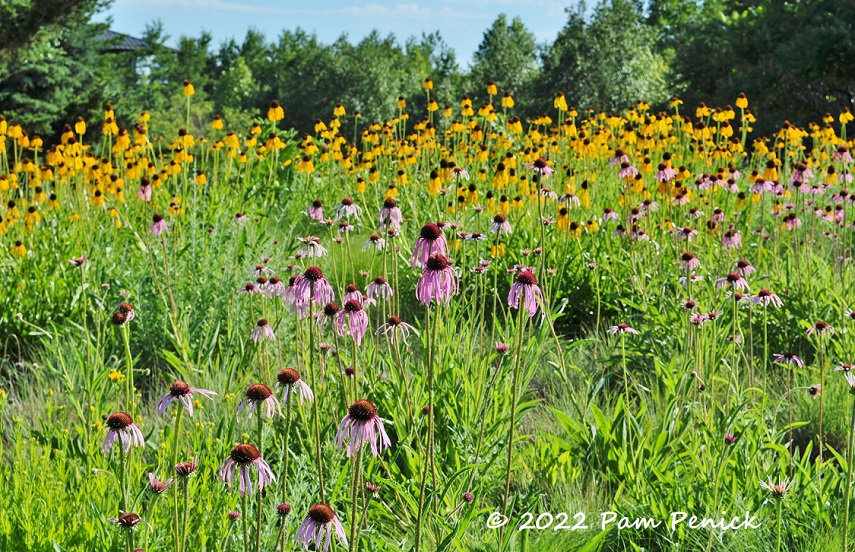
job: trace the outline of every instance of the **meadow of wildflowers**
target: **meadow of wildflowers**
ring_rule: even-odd
[[[855,307],[852,241],[855,234],[848,110],[803,129],[786,123],[770,138],[752,137],[748,98],[741,94],[731,107],[684,106],[677,98],[657,112],[642,101],[620,113],[577,112],[560,92],[542,117],[524,121],[514,114],[514,98],[488,89],[492,103],[438,107],[426,78],[427,112],[410,114],[402,97],[396,119],[364,122],[339,105],[303,137],[285,129],[288,115],[275,100],[250,128],[232,128],[218,115],[201,136],[177,127],[171,136],[151,136],[148,114],[116,114],[108,103],[101,121],[71,121],[55,144],[0,116],[0,335],[1,551],[456,550],[848,550],[855,416]],[[188,123],[195,88],[184,81]]]

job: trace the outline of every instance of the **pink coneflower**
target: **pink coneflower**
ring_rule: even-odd
[[[321,311],[315,314],[315,318],[317,319],[319,325],[324,326],[327,320],[335,319],[340,310],[337,304],[333,302],[330,302],[325,305]]]
[[[703,276],[693,273],[688,276],[681,276],[679,279],[680,283],[686,288],[690,283],[694,283],[703,280]]]
[[[853,160],[848,148],[845,146],[839,146],[836,150],[832,152],[831,156],[832,160],[844,163],[851,163]]]
[[[730,287],[733,289],[746,290],[746,292],[749,288],[747,281],[739,274],[733,271],[726,276],[715,280],[716,287],[720,288]]]
[[[834,333],[834,328],[825,322],[821,320],[819,320],[809,328],[808,328],[806,332],[808,336],[812,336],[816,332],[817,336],[830,335]]]
[[[320,222],[324,222],[323,209],[323,204],[321,199],[315,199],[311,204],[306,214],[308,215],[310,219],[316,220]]]
[[[700,266],[700,261],[690,252],[684,252],[681,257],[681,266],[682,270],[688,272],[692,271],[696,269]]]
[[[769,482],[760,481],[760,486],[769,491],[775,499],[779,499],[783,498],[793,486],[794,482],[787,479],[782,480],[775,484],[771,478],[767,481]]]
[[[773,189],[769,182],[766,181],[759,177],[755,182],[750,189],[751,193],[756,194],[760,194],[765,192],[769,192]]]
[[[791,366],[795,366],[799,368],[803,368],[803,361],[799,357],[792,353],[785,353],[781,354],[774,354],[773,359],[775,363],[783,364]]]
[[[155,213],[153,216],[153,223],[150,228],[151,234],[155,237],[159,236],[165,232],[169,233],[168,232],[168,227],[166,222],[163,217],[160,213]]]
[[[685,205],[686,204],[690,201],[685,195],[681,194],[677,194],[672,200],[672,205],[677,206]]]
[[[362,294],[356,285],[351,283],[346,286],[344,295],[342,299],[342,303],[346,303],[351,300],[362,301]]]
[[[539,306],[543,301],[543,296],[533,272],[525,270],[517,273],[514,284],[511,286],[508,298],[508,305],[515,309],[519,309],[520,298],[524,302],[523,306],[529,313],[532,318],[537,311]]]
[[[275,340],[275,335],[267,320],[262,318],[258,320],[257,324],[251,332],[251,337],[254,342],[257,342],[261,340]]]
[[[382,251],[386,248],[386,243],[382,236],[376,233],[371,233],[368,238],[362,245],[362,251],[365,251],[371,247],[374,247],[378,251]]]
[[[712,217],[711,218],[718,223],[724,222],[726,218],[726,216],[724,212],[720,209],[716,208],[713,213]]]
[[[166,492],[172,484],[175,479],[171,478],[166,481],[159,480],[155,475],[156,474],[149,472],[149,486],[148,488],[150,492],[156,495],[160,495]]]
[[[69,262],[70,265],[75,267],[79,267],[81,266],[86,262],[87,258],[84,254],[83,256],[76,258],[70,259]]]
[[[682,239],[686,241],[690,241],[697,235],[697,231],[690,227],[682,227],[677,231],[677,235]]]
[[[392,314],[383,325],[379,326],[375,334],[380,334],[387,335],[391,333],[391,339],[393,340],[399,333],[405,344],[408,337],[411,332],[418,334],[417,330],[412,326],[402,321],[400,317],[393,315]]]
[[[265,285],[262,291],[264,295],[268,298],[277,297],[281,297],[286,289],[285,285],[278,276],[272,276]]]
[[[386,229],[391,228],[400,229],[403,219],[401,211],[394,198],[389,198],[384,201],[384,203],[379,213],[377,221],[380,229]]]
[[[315,266],[311,266],[306,269],[302,275],[298,276],[296,281],[295,300],[296,303],[307,304],[311,301],[317,304],[325,304],[331,302],[334,298],[334,293],[332,288],[328,281],[324,278],[321,269]]]
[[[444,301],[447,307],[450,303],[451,296],[458,293],[459,285],[457,276],[446,258],[441,254],[435,254],[428,258],[424,265],[422,276],[416,288],[416,298],[428,307],[433,300],[439,303]]]
[[[692,209],[691,207],[687,213],[687,216],[696,219],[696,220],[700,218],[704,215],[704,213],[698,209],[693,207]]]
[[[784,219],[784,224],[788,230],[793,230],[797,228],[801,227],[801,220],[797,217],[795,213],[789,213]]]
[[[142,433],[137,425],[133,422],[133,418],[128,414],[124,412],[117,412],[110,415],[106,421],[107,433],[104,441],[102,445],[102,451],[105,455],[109,454],[114,443],[118,440],[127,453],[132,446],[144,447],[144,439]]]
[[[359,451],[364,442],[370,445],[373,456],[378,457],[383,450],[390,447],[391,443],[385,431],[382,421],[378,415],[375,406],[367,400],[361,399],[353,403],[348,409],[348,413],[343,419],[339,427],[336,437],[336,443],[340,450],[346,445],[346,456],[351,457]]]
[[[281,412],[278,401],[277,402],[270,388],[264,384],[259,383],[249,386],[245,393],[245,399],[240,402],[237,413],[239,415],[245,407],[248,407],[248,418],[252,418],[255,408],[266,405],[266,418],[272,418],[277,411]]]
[[[212,391],[198,388],[191,388],[184,382],[179,380],[174,382],[171,386],[168,393],[159,399],[156,405],[158,414],[162,415],[173,401],[177,399],[188,412],[191,417],[194,411],[193,400],[193,393],[197,393],[211,399],[218,394]]]
[[[388,300],[393,296],[393,289],[385,279],[381,276],[377,276],[373,281],[366,286],[365,290],[368,297],[372,298],[380,298]]]
[[[308,550],[314,542],[313,549],[327,552],[330,545],[333,531],[343,546],[347,548],[348,542],[343,527],[336,517],[331,507],[325,504],[316,504],[309,509],[308,516],[303,520],[296,533],[295,540]]]
[[[469,241],[475,242],[484,241],[488,239],[488,235],[478,232],[473,232],[466,237],[466,240]]]
[[[254,283],[250,282],[243,287],[237,290],[237,293],[260,294],[264,294],[264,290],[258,287]]]
[[[245,443],[235,446],[230,454],[220,466],[220,477],[228,486],[231,492],[236,470],[239,482],[239,488],[241,495],[247,494],[251,496],[254,493],[250,475],[253,466],[258,473],[258,491],[262,490],[276,479],[269,466],[261,457],[257,448],[253,444]]]
[[[242,212],[238,212],[232,217],[232,221],[233,221],[239,224],[244,224],[248,222],[249,220]]]
[[[711,319],[707,314],[699,313],[695,313],[690,316],[689,320],[693,324],[699,326],[707,322],[711,321]]]
[[[360,346],[364,337],[369,321],[362,304],[359,300],[352,299],[345,302],[343,309],[339,313],[334,327],[339,336],[350,335]]]
[[[619,216],[617,212],[613,211],[610,207],[606,207],[603,212],[601,216],[601,221],[605,223],[610,220],[618,220]]]
[[[571,193],[566,193],[561,196],[558,199],[559,204],[563,204],[565,206],[569,209],[571,209],[574,207],[579,207],[581,203],[579,198],[575,195]]]
[[[422,267],[432,255],[439,255],[443,256],[447,254],[447,243],[438,225],[431,223],[427,223],[421,228],[419,237],[416,241],[413,254],[410,259],[413,267]]]
[[[753,297],[752,301],[754,305],[762,305],[767,308],[770,304],[775,307],[782,308],[782,302],[778,296],[767,289],[762,289]]]
[[[617,148],[614,153],[614,155],[610,158],[609,162],[610,166],[614,166],[619,165],[623,163],[629,163],[629,158],[621,148]]]
[[[847,363],[843,363],[835,368],[834,371],[836,371],[849,372],[853,370],[853,365]]]
[[[618,173],[619,178],[625,179],[628,178],[635,178],[635,176],[639,174],[639,170],[627,162],[623,162],[620,166]]]
[[[740,276],[746,277],[755,272],[755,268],[745,259],[739,259],[736,264],[736,271]]]
[[[496,233],[500,236],[510,234],[512,233],[512,228],[510,224],[507,220],[505,216],[499,213],[494,216],[493,221],[490,226],[490,232]]]
[[[307,237],[300,237],[297,239],[305,245],[296,253],[301,257],[305,257],[309,258],[322,257],[327,254],[327,249],[322,246],[320,242],[320,238],[316,236],[311,236]]]
[[[722,246],[725,248],[737,248],[742,245],[742,241],[741,236],[738,231],[734,230],[728,230],[724,235],[722,239]]]
[[[651,212],[655,212],[659,210],[659,204],[656,202],[649,199],[645,199],[639,206],[639,210],[644,213]]]
[[[452,175],[457,179],[469,180],[470,176],[467,170],[459,166],[455,166],[452,170]]]
[[[552,174],[555,170],[549,167],[547,162],[544,158],[540,157],[533,162],[525,164],[526,168],[535,172],[545,178]]]
[[[663,163],[658,164],[658,169],[655,178],[657,182],[663,182],[667,183],[676,178],[677,174],[677,171]]]
[[[737,438],[732,432],[728,431],[726,431],[724,438],[725,442],[730,445],[736,444],[737,440]]]
[[[362,213],[361,207],[357,206],[350,197],[344,197],[339,205],[337,205],[334,209],[337,215],[335,220],[353,216],[358,219]]]
[[[802,163],[798,163],[795,167],[789,181],[793,182],[797,181],[802,182],[812,179],[814,175],[810,169],[806,165]]]
[[[135,513],[120,511],[120,516],[117,518],[111,517],[106,520],[110,522],[115,523],[122,529],[131,530],[142,521],[143,521],[141,517]],[[148,522],[145,523],[149,526]]]
[[[293,392],[297,394],[301,404],[312,401],[314,396],[310,388],[302,379],[298,371],[291,368],[285,368],[278,373],[276,387],[283,389],[282,404],[287,405],[289,394]]]
[[[618,324],[610,327],[608,330],[609,333],[622,335],[627,333],[637,335],[638,331],[634,329],[627,324],[623,323]]]

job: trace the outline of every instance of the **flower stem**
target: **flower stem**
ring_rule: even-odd
[[[522,359],[527,312],[520,303],[518,310],[518,326],[516,329],[517,335],[516,354],[512,377],[511,389],[512,393],[512,400],[510,412],[510,422],[504,492],[502,507],[502,514],[507,516],[507,508],[510,492],[510,482],[513,463],[513,448],[518,397],[519,375]]]
[[[133,370],[133,364],[129,341],[130,340],[129,331],[129,327],[127,323],[124,323],[121,327],[125,349],[126,363],[126,369],[128,378],[127,401],[128,410],[133,418],[135,411],[135,392]]]
[[[248,507],[247,503],[248,499],[246,493],[243,493],[241,501],[241,516],[244,540],[244,551],[249,552],[250,548],[249,539],[249,530],[247,518],[248,512]]]
[[[130,511],[129,508],[127,493],[127,457],[122,443],[119,441],[120,465],[120,481],[121,491],[122,509],[126,512]]]
[[[321,501],[325,503],[325,492],[323,475],[319,421],[318,403],[320,399],[320,390],[316,384],[315,365],[315,357],[316,353],[314,344],[314,340],[313,307],[314,303],[309,301],[309,356],[310,360],[309,365],[309,369],[311,380],[311,386],[317,396],[312,402],[313,406],[313,424],[315,436],[315,448]]]
[[[850,426],[850,433],[847,451],[847,477],[844,495],[844,512],[843,535],[843,552],[848,552],[848,541],[851,495],[851,489],[853,474],[853,460],[855,460],[855,455],[853,449],[855,445],[855,400],[853,400],[852,409],[852,416]]]
[[[181,552],[179,513],[179,500],[177,488],[173,494],[174,526],[174,547],[176,552]],[[177,412],[175,422],[173,434],[173,449],[172,460],[173,468],[178,464],[178,449],[180,430],[180,423],[183,411],[183,408],[179,408]]]
[[[781,520],[782,514],[782,498],[778,498],[776,502],[777,502],[777,514],[776,518],[777,526],[777,539],[776,552],[781,552],[781,543],[782,539],[781,534],[782,524]]]
[[[256,530],[256,544],[255,548],[256,552],[260,552],[261,548],[261,538],[263,515],[263,494],[260,489],[257,495]],[[263,448],[263,421],[264,419],[259,408],[258,417],[258,449],[260,454],[262,454]]]
[[[357,552],[358,548],[357,529],[359,524],[357,518],[359,491],[359,482],[361,474],[361,463],[362,447],[360,447],[353,459],[352,477],[351,486],[351,526],[350,543],[349,552]]]

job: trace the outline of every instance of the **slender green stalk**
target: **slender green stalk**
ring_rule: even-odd
[[[309,369],[311,381],[311,386],[316,396],[313,402],[313,425],[315,441],[315,449],[319,483],[321,502],[325,502],[325,491],[323,475],[319,421],[318,403],[320,399],[320,390],[317,385],[316,379],[315,360],[316,353],[314,341],[314,325],[312,321],[314,318],[313,308],[314,304],[311,300],[309,303],[309,356],[310,360],[309,365]]]
[[[777,537],[776,552],[780,552],[781,550],[782,536],[781,532],[782,528],[782,514],[783,498],[777,498],[776,501],[776,507],[777,513],[776,517],[777,531]]]
[[[256,544],[255,548],[256,552],[260,552],[261,548],[261,539],[263,515],[263,494],[260,490],[257,494],[256,530]],[[264,418],[259,408],[257,414],[258,448],[260,454],[263,454],[263,428]]]
[[[129,507],[127,485],[127,457],[130,453],[125,454],[123,443],[117,442],[120,456],[120,478],[119,476],[121,491],[121,496],[122,510],[126,512],[130,511]]]
[[[125,351],[126,368],[128,380],[127,391],[127,406],[130,414],[133,418],[135,415],[135,391],[133,369],[133,361],[130,349],[130,344],[129,325],[126,321],[121,327]]]
[[[359,489],[359,483],[361,475],[361,459],[363,447],[360,447],[353,458],[352,464],[351,485],[351,513],[350,522],[351,524],[349,552],[357,552],[358,548],[357,529],[359,525],[357,517],[359,498],[360,494]]]
[[[516,330],[517,335],[516,352],[515,361],[512,373],[511,391],[512,395],[510,414],[510,422],[507,455],[507,461],[502,508],[503,515],[507,515],[507,509],[510,493],[510,482],[513,463],[513,449],[515,432],[516,414],[519,390],[519,374],[521,366],[525,339],[525,328],[528,313],[523,304],[518,304],[518,322]]]
[[[174,548],[176,552],[181,552],[180,528],[179,515],[179,500],[177,488],[173,494],[174,526]],[[180,429],[180,422],[184,408],[179,407],[176,415],[173,433],[172,468],[178,464],[178,456]]]
[[[250,545],[249,528],[247,519],[248,513],[248,498],[245,491],[241,499],[241,517],[243,532],[244,540],[244,552],[250,552]]]
[[[855,430],[855,399],[852,402],[852,413],[850,425],[850,432],[847,450],[847,473],[846,484],[844,492],[844,506],[843,535],[842,548],[843,552],[848,552],[848,540],[850,513],[851,493],[853,473],[855,469],[852,464],[855,459]],[[853,394],[851,390],[850,394]]]

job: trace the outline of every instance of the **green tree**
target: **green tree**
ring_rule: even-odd
[[[479,97],[485,97],[485,86],[490,81],[494,81],[498,88],[499,94],[508,89],[514,94],[522,109],[526,106],[528,86],[539,76],[539,68],[536,42],[533,34],[527,30],[520,18],[514,17],[509,25],[506,14],[500,14],[484,35],[483,39],[473,57],[473,63],[469,75],[469,90]]]
[[[663,56],[655,48],[655,32],[643,20],[637,3],[630,0],[603,0],[597,6],[590,21],[586,21],[583,7],[568,11],[568,21],[553,44],[542,52],[543,77],[538,88],[541,103],[558,91],[563,91],[570,102],[580,107],[601,110],[620,110],[640,99],[652,103],[662,102],[670,95],[667,83],[668,65]]]
[[[691,27],[685,49],[681,49],[674,61],[675,74],[679,76],[679,84],[685,91],[685,101],[691,106],[702,100],[711,105],[724,105],[732,103],[738,93],[745,92],[750,100],[750,108],[761,118],[755,128],[758,133],[767,133],[779,127],[785,117],[797,124],[818,121],[825,112],[837,113],[844,107],[855,108],[855,74],[851,71],[855,60],[855,35],[851,26],[855,18],[855,3],[845,0],[779,2],[772,0],[733,0],[725,3],[714,16],[704,18]]]
[[[104,5],[94,1],[62,0],[56,3],[39,0],[22,0],[0,3],[0,105],[6,118],[19,120],[29,132],[44,135],[58,132],[63,123],[73,119],[75,115],[88,112],[101,82],[95,68],[98,64],[98,35],[107,27],[89,23],[92,13]]]

